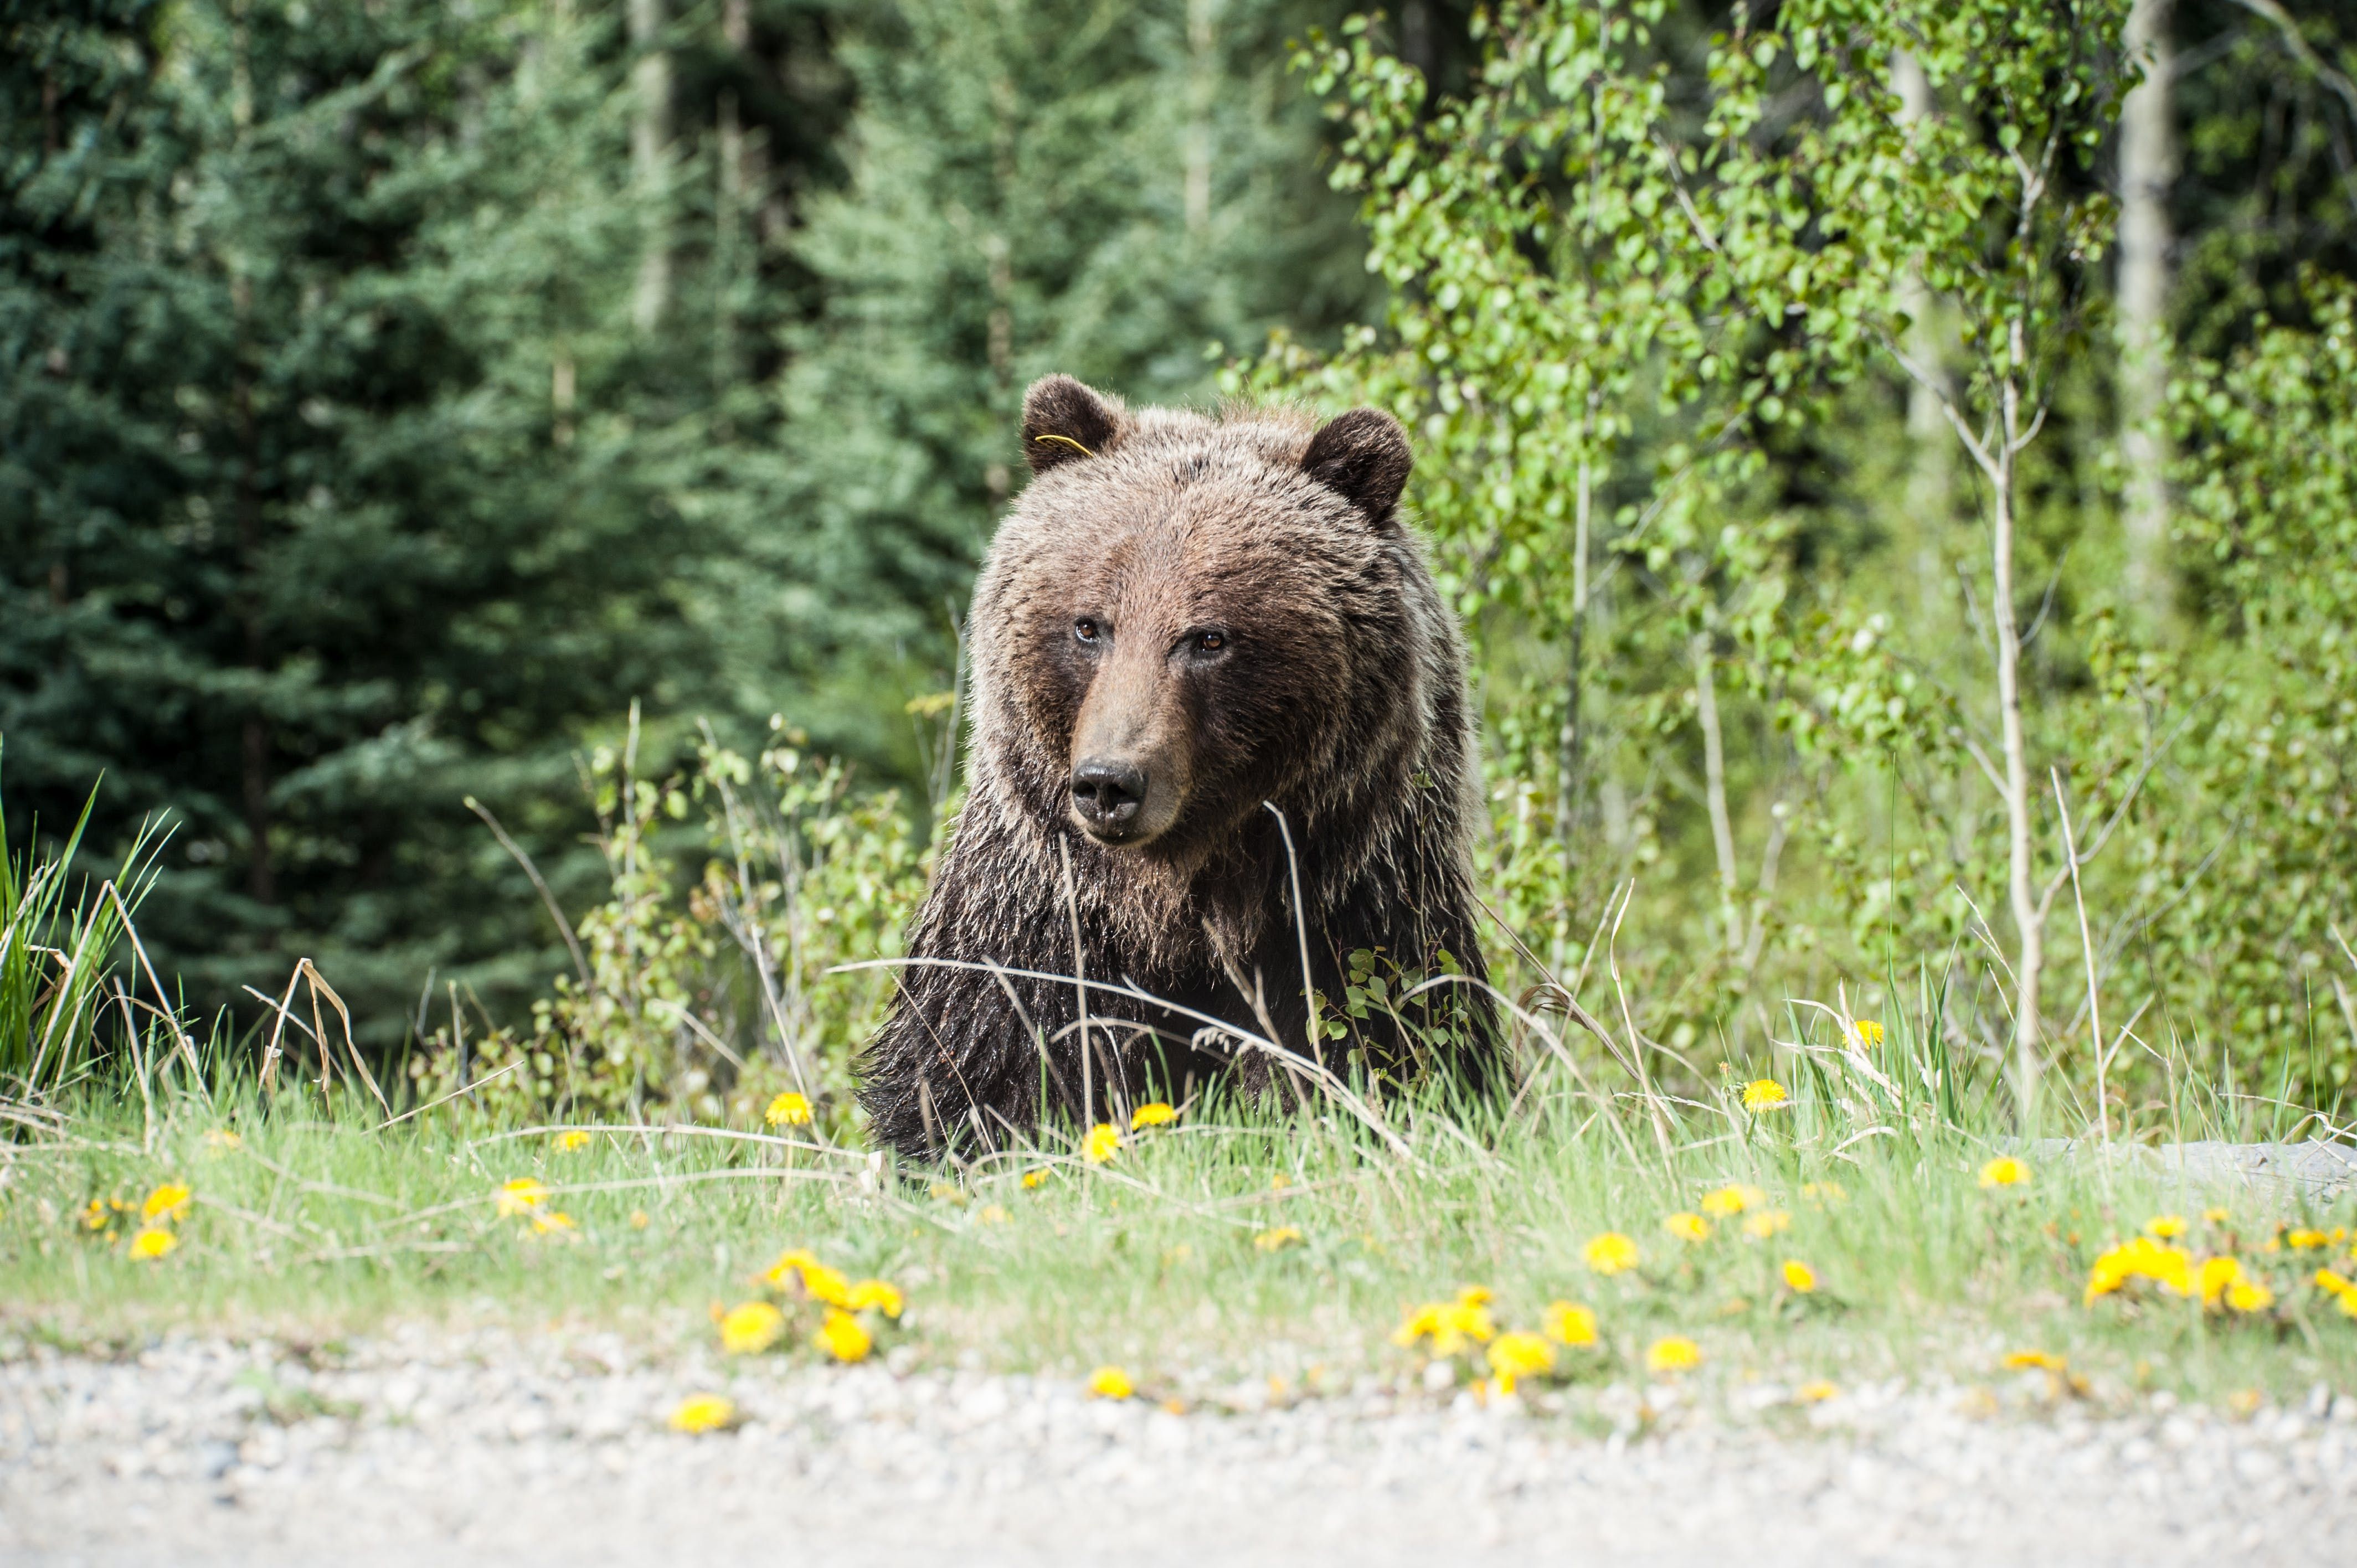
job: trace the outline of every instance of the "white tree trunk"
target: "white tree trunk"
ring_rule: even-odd
[[[1918,271],[1910,270],[1900,301],[1911,322],[1904,345],[1909,359],[1929,377],[1910,381],[1907,417],[1909,465],[1905,494],[1906,527],[1913,531],[1913,564],[1922,615],[1927,621],[1947,609],[1952,589],[1942,551],[1943,526],[1952,516],[1953,438],[1943,411],[1943,399],[1952,394],[1937,319],[1938,303]],[[1890,65],[1893,87],[1900,101],[1900,119],[1903,124],[1925,121],[1935,112],[1932,89],[1919,61],[1909,51],[1894,51]]]
[[[673,74],[669,55],[655,48],[665,22],[664,0],[629,0],[630,36],[638,58],[631,75],[635,99],[631,134],[632,175],[650,214],[632,308],[633,324],[642,334],[655,330],[668,312],[673,288],[670,222],[661,204],[672,140]]]
[[[2126,27],[2125,47],[2144,66],[2144,78],[2124,101],[2119,131],[2120,218],[2116,285],[2120,346],[2118,374],[2119,438],[2126,476],[2124,518],[2130,595],[2155,625],[2167,621],[2174,596],[2167,538],[2169,499],[2166,474],[2169,453],[2163,417],[2169,362],[2166,319],[2171,237],[2166,199],[2176,170],[2170,109],[2169,19],[2171,0],[2136,0]]]

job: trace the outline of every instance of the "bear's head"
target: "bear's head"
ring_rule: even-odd
[[[1289,410],[1235,410],[1217,419],[1178,411],[1131,410],[1065,376],[1038,381],[1026,395],[1022,436],[1034,478],[1002,526],[977,595],[974,648],[985,742],[1036,820],[1062,816],[1111,853],[1199,865],[1267,800],[1311,814],[1347,806],[1346,796],[1411,752],[1427,669],[1408,578],[1423,579],[1398,511],[1413,457],[1404,431],[1389,414],[1361,408],[1319,425]]]

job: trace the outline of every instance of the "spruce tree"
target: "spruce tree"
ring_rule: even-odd
[[[719,628],[699,592],[740,553],[726,519],[696,515],[694,496],[726,462],[714,432],[710,308],[687,303],[657,336],[630,321],[650,198],[628,178],[629,51],[617,20],[520,4],[468,7],[405,0],[362,7],[275,0],[20,8],[0,72],[8,154],[0,316],[8,346],[0,406],[0,709],[13,797],[54,823],[104,770],[101,837],[156,811],[174,821],[167,875],[145,915],[149,948],[201,1004],[235,1000],[309,954],[384,1039],[432,971],[500,997],[544,981],[555,950],[528,887],[462,803],[480,795],[544,851],[562,850],[582,822],[572,751],[638,698],[662,714],[731,713],[764,682],[730,660],[768,655],[791,629]],[[661,195],[692,215],[697,165],[683,153]],[[576,903],[589,894],[594,855],[550,869]],[[743,593],[732,608],[751,615],[779,597]]]
[[[1348,204],[1326,188],[1317,108],[1287,71],[1286,40],[1333,8],[1264,0],[1055,0],[1017,6],[975,0],[904,0],[869,12],[841,48],[859,104],[846,134],[847,186],[813,202],[795,251],[822,289],[818,318],[788,333],[788,461],[780,478],[794,552],[821,567],[801,612],[824,645],[845,649],[886,631],[936,651],[1012,484],[1022,388],[1040,373],[1064,371],[1141,403],[1206,399],[1220,345],[1243,351],[1280,323],[1316,337],[1372,307]],[[834,714],[845,738],[879,747],[889,737],[857,731],[897,717],[876,710]]]

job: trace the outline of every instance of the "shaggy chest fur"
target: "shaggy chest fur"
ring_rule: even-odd
[[[1286,413],[1137,413],[1053,377],[1027,400],[1026,435],[1036,478],[1002,527],[978,583],[972,618],[974,729],[967,805],[914,929],[899,1004],[869,1053],[864,1095],[882,1135],[908,1149],[1030,1133],[1046,1110],[1090,1119],[1140,1095],[1185,1093],[1185,1081],[1238,1067],[1246,1083],[1268,1082],[1269,1046],[1308,1051],[1308,994],[1339,995],[1347,955],[1372,950],[1403,972],[1455,965],[1479,976],[1466,863],[1472,753],[1456,629],[1396,510],[1408,452],[1396,424],[1366,410],[1318,429]],[[1362,1043],[1362,1054],[1400,1056],[1397,1040]]]

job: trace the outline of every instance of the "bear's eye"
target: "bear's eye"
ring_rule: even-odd
[[[1226,648],[1228,639],[1225,633],[1218,630],[1200,632],[1194,639],[1195,650],[1200,653],[1213,653],[1221,651]]]
[[[1083,644],[1094,644],[1099,640],[1100,629],[1098,622],[1092,618],[1081,618],[1074,624],[1074,634],[1077,640]]]

